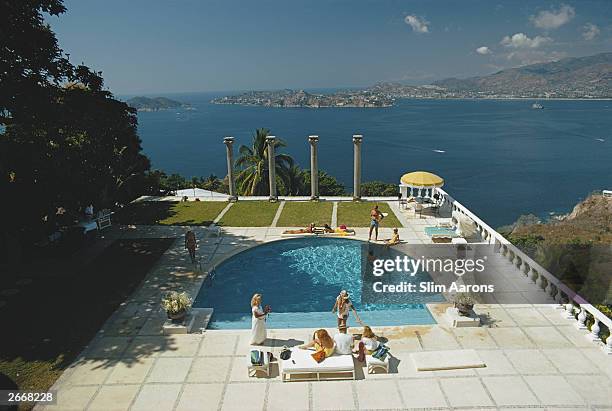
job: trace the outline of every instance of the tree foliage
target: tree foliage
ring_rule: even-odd
[[[239,149],[239,155],[235,164],[239,171],[236,180],[238,193],[242,195],[269,195],[269,179],[268,154],[266,138],[271,132],[265,128],[259,128],[253,137],[252,146],[241,145]],[[293,159],[288,155],[280,152],[280,148],[287,146],[281,139],[275,139],[275,170],[278,181],[282,187],[288,185],[289,171],[293,166]]]
[[[370,182],[366,182],[361,185],[361,196],[397,196],[399,192],[398,184],[385,183],[380,181],[372,181]]]
[[[73,66],[59,46],[54,33],[44,21],[43,13],[56,16],[64,12],[65,8],[60,0],[36,0],[32,1],[0,1],[0,127],[0,188],[6,210],[11,217],[4,227],[8,232],[27,232],[54,218],[58,207],[70,214],[91,203],[98,209],[129,200],[140,193],[147,183],[145,171],[149,169],[149,160],[141,152],[141,142],[137,134],[137,113],[126,104],[115,99],[109,91],[104,90],[101,74],[83,65]]]

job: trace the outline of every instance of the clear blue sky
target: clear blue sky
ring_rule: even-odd
[[[82,62],[103,73],[108,87],[116,94],[143,94],[194,91],[221,91],[254,89],[349,87],[366,86],[382,81],[400,81],[413,84],[423,84],[445,77],[464,77],[495,72],[499,69],[568,56],[579,56],[612,51],[612,0],[551,1],[431,0],[381,1],[369,0],[277,1],[113,0],[65,0],[68,12],[58,18],[48,18],[64,50],[70,54],[74,64]]]

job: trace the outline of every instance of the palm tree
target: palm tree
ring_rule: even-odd
[[[288,171],[286,177],[283,181],[286,193],[284,194],[292,196],[303,195],[307,194],[307,188],[305,182],[305,171],[298,166],[294,164]]]
[[[237,176],[238,192],[244,195],[265,195],[269,193],[268,182],[269,177],[268,166],[268,153],[266,139],[270,132],[267,128],[258,128],[253,138],[252,147],[241,145],[239,149],[239,156],[236,161],[236,165],[240,171]],[[281,147],[287,146],[282,140],[277,139],[275,143],[275,154],[276,176],[283,182],[287,181],[288,170],[293,166],[293,159],[289,155],[276,152]]]

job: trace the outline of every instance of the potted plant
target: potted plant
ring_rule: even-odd
[[[173,322],[178,323],[182,322],[191,306],[192,302],[191,298],[187,294],[186,292],[181,292],[171,291],[165,295],[162,299],[161,305],[166,311],[168,318],[172,320]]]
[[[459,294],[454,301],[454,306],[458,311],[461,316],[468,316],[472,310],[474,305],[474,301],[470,295],[466,294]]]

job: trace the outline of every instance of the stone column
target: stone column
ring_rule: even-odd
[[[354,188],[353,199],[356,200],[361,200],[361,145],[363,137],[362,135],[353,135],[354,151],[354,179],[353,184]]]
[[[311,155],[310,159],[311,177],[311,200],[317,200],[319,197],[319,190],[318,185],[319,181],[318,174],[318,163],[317,150],[318,136],[312,135],[307,138],[310,144],[310,151]]]
[[[267,136],[266,140],[268,147],[268,157],[269,179],[270,195],[269,197],[270,201],[275,201],[278,199],[276,186],[275,163],[275,148],[276,136]]]
[[[223,140],[226,147],[227,169],[228,173],[229,193],[229,201],[236,201],[237,199],[235,188],[234,174],[234,170],[233,149],[234,137],[228,136]]]

